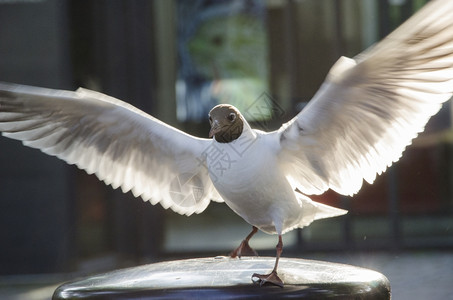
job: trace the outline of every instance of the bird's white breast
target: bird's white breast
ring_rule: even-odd
[[[216,188],[228,206],[248,222],[266,232],[273,233],[280,231],[290,224],[284,224],[298,217],[300,208],[293,191],[286,178],[280,170],[275,152],[269,145],[263,136],[258,135],[256,139],[246,138],[240,138],[230,143],[220,143],[214,142],[206,152],[207,163],[211,178]]]

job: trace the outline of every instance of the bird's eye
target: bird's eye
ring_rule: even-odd
[[[234,121],[236,118],[236,114],[234,113],[230,113],[227,118],[228,118],[229,121]]]

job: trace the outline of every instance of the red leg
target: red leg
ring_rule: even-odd
[[[256,273],[252,275],[252,280],[260,284],[260,286],[267,283],[276,285],[282,287],[283,287],[283,281],[278,277],[277,272],[278,264],[281,254],[283,250],[282,236],[280,235],[279,234],[278,243],[276,247],[276,259],[274,267],[271,273],[267,274],[258,274]],[[258,278],[255,281],[254,278]]]
[[[239,259],[242,255],[251,256],[258,256],[258,253],[250,247],[248,242],[251,238],[257,231],[257,227],[253,226],[251,233],[242,241],[238,248],[237,248],[232,252],[230,253],[230,257],[235,258],[235,257],[239,257]]]

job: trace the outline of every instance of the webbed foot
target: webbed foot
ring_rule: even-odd
[[[244,256],[258,256],[258,254],[255,250],[250,247],[248,241],[249,243],[250,238],[256,233],[258,229],[254,226],[253,227],[252,232],[247,236],[235,250],[230,253],[230,257],[232,258]]]
[[[267,274],[260,274],[254,273],[252,276],[252,281],[255,283],[259,283],[261,287],[262,286],[265,284],[271,284],[279,286],[279,287],[283,288],[284,284],[282,280],[278,276],[276,271],[272,271],[271,273]]]
[[[246,240],[245,240],[241,242],[240,246],[230,253],[230,257],[232,258],[244,256],[258,256],[258,254],[255,250],[251,248]]]

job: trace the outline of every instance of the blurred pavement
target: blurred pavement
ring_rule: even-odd
[[[349,254],[318,254],[308,255],[308,258],[348,264],[362,267],[374,270],[383,274],[389,279],[392,290],[392,299],[399,300],[422,300],[426,299],[433,300],[442,299],[449,300],[453,300],[453,251],[415,251],[413,252],[397,252],[393,253],[385,252],[367,253],[361,252]]]

